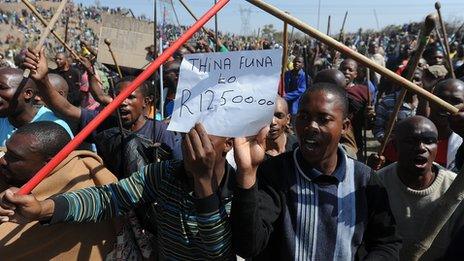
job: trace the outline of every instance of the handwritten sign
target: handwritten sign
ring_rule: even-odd
[[[226,137],[243,137],[257,134],[260,129],[270,123],[273,116],[280,75],[281,60],[282,50],[263,50],[261,51],[249,51],[218,53],[191,54],[185,56],[180,69],[180,75],[172,117],[168,130],[182,132],[188,132],[197,122],[201,122],[209,134]]]

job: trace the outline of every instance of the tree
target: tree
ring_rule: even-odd
[[[274,25],[272,24],[266,24],[268,25],[264,25],[263,29],[261,30],[262,32],[262,36],[265,38],[272,39],[277,31],[274,27]]]

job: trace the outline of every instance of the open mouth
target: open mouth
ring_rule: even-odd
[[[441,118],[442,117],[448,118],[451,114],[448,112],[445,111],[438,114]]]
[[[319,146],[318,146],[319,144],[317,140],[312,138],[307,138],[309,139],[304,139],[303,145],[307,150],[312,151],[316,150]]]
[[[130,116],[130,111],[122,109],[120,109],[120,112],[121,118],[126,118]]]
[[[414,165],[417,168],[425,168],[428,162],[428,158],[423,156],[418,156],[413,159]]]
[[[269,132],[269,134],[275,134],[279,132],[279,129],[275,129],[271,128]]]

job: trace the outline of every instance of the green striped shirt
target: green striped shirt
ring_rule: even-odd
[[[160,258],[182,260],[233,259],[231,240],[231,231],[228,214],[230,210],[232,188],[228,190],[229,180],[233,175],[232,169],[228,166],[221,188],[218,193],[203,199],[198,199],[193,195],[193,191],[186,174],[182,162],[169,161],[148,165],[129,177],[116,183],[99,187],[88,188],[63,194],[53,198],[55,205],[55,211],[50,223],[69,222],[96,222],[114,217],[123,215],[136,206],[150,202],[155,204],[158,249]]]

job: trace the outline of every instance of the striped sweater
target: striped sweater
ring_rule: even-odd
[[[203,199],[195,198],[192,186],[187,178],[182,162],[166,161],[160,163],[148,165],[129,177],[116,183],[104,186],[89,188],[61,195],[54,198],[55,208],[51,223],[68,222],[97,222],[117,216],[123,215],[137,205],[149,202],[155,202],[156,207],[157,239],[160,259],[191,260],[232,259],[231,230],[228,219],[231,197],[230,180],[234,178],[232,167],[228,166],[218,193]]]
[[[397,260],[401,242],[396,233],[396,226],[390,210],[386,191],[370,182],[372,170],[368,167],[347,157],[343,151],[339,148],[337,169],[330,175],[325,175],[307,164],[298,149],[282,154],[263,163],[258,170],[258,182],[250,189],[236,189],[232,205],[232,224],[234,245],[237,253],[243,257],[251,257],[255,260],[355,260],[359,257],[363,260]]]

